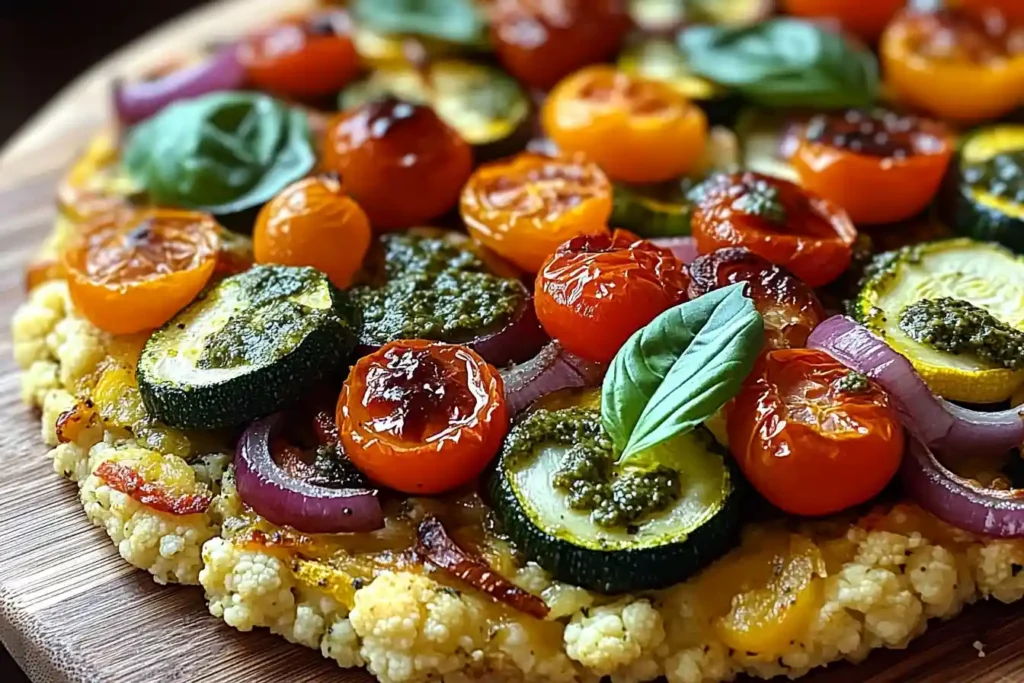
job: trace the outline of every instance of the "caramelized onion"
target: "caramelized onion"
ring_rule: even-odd
[[[599,385],[607,369],[606,364],[587,361],[565,350],[556,342],[550,342],[533,358],[502,372],[505,388],[505,396],[510,418],[515,416],[535,401],[551,393],[564,389],[589,387]]]

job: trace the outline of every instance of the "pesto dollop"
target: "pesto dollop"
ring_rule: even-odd
[[[416,338],[452,342],[467,341],[484,331],[498,328],[509,320],[522,303],[522,287],[517,281],[499,277],[487,272],[486,266],[477,255],[444,239],[411,235],[386,236],[383,241],[386,282],[380,287],[357,287],[351,291],[362,312],[363,324],[361,339],[364,344],[379,345],[400,338]]]
[[[999,198],[1020,204],[1024,204],[1024,150],[1014,150],[998,154],[984,161],[966,166],[963,171],[964,180],[969,185],[987,192]]]
[[[612,442],[603,429],[598,411],[584,408],[570,408],[556,411],[541,410],[530,414],[512,430],[506,441],[506,457],[530,457],[536,449],[553,444],[568,446],[559,467],[552,477],[552,486],[566,493],[567,504],[570,509],[588,512],[593,523],[606,528],[618,528],[636,525],[649,516],[665,510],[681,497],[681,482],[677,472],[663,467],[650,471],[618,468],[616,464]]]
[[[745,184],[747,191],[736,200],[734,205],[736,209],[776,224],[783,224],[786,220],[786,211],[781,199],[780,189],[763,179],[759,178]]]
[[[857,393],[865,391],[870,387],[868,378],[864,375],[855,371],[849,371],[848,373],[833,383],[832,387],[838,391],[849,393]]]
[[[987,311],[966,301],[949,297],[926,299],[909,305],[900,313],[899,327],[914,340],[942,351],[957,354],[973,353],[981,359],[1013,370],[1024,369],[1024,333],[1000,321]]]

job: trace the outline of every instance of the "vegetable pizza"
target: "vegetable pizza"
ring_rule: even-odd
[[[76,483],[86,516],[107,533],[124,560],[164,583],[202,586],[211,615],[244,632],[263,627],[346,668],[364,668],[383,683],[491,681],[718,683],[738,676],[795,678],[837,661],[861,662],[875,648],[903,648],[935,619],[953,619],[969,602],[1024,598],[1024,128],[1024,5],[1016,0],[904,1],[772,0],[350,0],[268,20],[265,28],[111,84],[113,120],[83,151],[57,187],[58,222],[26,272],[27,298],[12,323],[24,401],[39,409],[54,471]]]

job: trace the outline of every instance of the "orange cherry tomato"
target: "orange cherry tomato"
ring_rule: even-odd
[[[837,19],[842,27],[868,41],[873,41],[881,35],[887,24],[898,11],[906,5],[906,0],[783,0],[782,6],[786,13],[808,19]]]
[[[967,123],[998,117],[1011,111],[1024,101],[1024,26],[1007,24],[998,13],[986,13],[982,16],[953,10],[944,10],[932,13],[901,12],[881,36],[880,51],[886,78],[897,98],[941,118]]]
[[[410,494],[434,494],[450,490],[472,481],[496,454],[508,428],[509,420],[500,373],[466,347],[422,340],[398,340],[359,360],[351,371],[339,398],[336,418],[345,452],[356,467],[378,484]]]
[[[312,14],[307,18],[285,22],[248,38],[240,44],[238,55],[251,83],[261,89],[292,97],[303,98],[333,95],[355,78],[359,70],[358,56],[350,36],[351,26],[347,13],[339,10],[326,10]]]
[[[79,244],[65,252],[63,262],[68,278],[70,296],[77,309],[97,327],[114,334],[128,334],[157,328],[166,322],[195,298],[213,274],[217,261],[220,239],[220,227],[211,216],[197,212],[161,209],[112,216],[89,227]]]
[[[340,288],[347,288],[360,268],[370,245],[371,233],[369,220],[358,204],[345,194],[337,177],[325,174],[300,180],[287,187],[261,209],[254,230],[253,243],[256,262],[301,266],[311,266],[326,274],[333,284]]]
[[[813,118],[803,130],[798,147],[790,162],[799,175],[802,186],[842,207],[856,224],[880,224],[901,221],[920,213],[937,193],[953,152],[943,127],[931,121],[891,113],[850,110],[842,114],[821,114]]]
[[[727,246],[742,246],[776,264],[784,267],[812,287],[824,286],[841,275],[849,265],[857,232],[846,213],[831,202],[808,192],[791,182],[749,171],[735,174],[720,174],[712,177],[702,186],[694,214],[692,231],[699,253],[706,254]]]
[[[339,173],[344,188],[366,212],[374,228],[385,230],[409,227],[425,223],[449,211],[457,203],[460,191],[472,171],[473,159],[472,150],[459,134],[442,121],[429,107],[389,99],[375,101],[338,115],[328,126],[323,162],[324,168]]]
[[[552,157],[531,153],[523,153],[515,157],[480,166],[470,178],[462,192],[460,204],[461,216],[471,236],[528,273],[536,273],[560,244],[576,236],[607,234],[612,205],[612,188],[607,176],[595,165],[578,158]]]
[[[565,76],[587,65],[607,60],[617,53],[630,26],[626,0],[493,0],[491,7],[491,40],[502,64],[514,77],[532,87],[546,91]]]
[[[734,400],[727,417],[730,449],[745,476],[768,501],[790,514],[815,516],[833,513],[869,500],[881,491],[897,471],[905,445],[902,425],[885,392],[868,380],[864,381],[823,351],[804,349],[773,350],[762,357]]]
[[[772,349],[804,347],[812,330],[825,319],[825,311],[813,289],[789,272],[744,248],[730,246],[699,257],[690,264],[688,269],[691,280],[688,290],[688,298],[695,299],[714,290],[740,282],[747,282],[745,292],[753,301],[763,320],[766,347]]]
[[[591,361],[608,363],[632,334],[669,308],[685,300],[688,280],[684,265],[672,253],[623,230],[615,230],[613,234],[585,235],[574,238],[560,246],[536,276],[535,307],[538,318],[547,333],[569,351]]]
[[[560,82],[549,95],[544,105],[542,115],[544,129],[561,151],[572,153],[579,152],[599,164],[612,179],[633,183],[659,182],[683,175],[695,168],[704,152],[708,126],[704,113],[668,84],[633,76],[609,66],[597,65],[583,69]]]

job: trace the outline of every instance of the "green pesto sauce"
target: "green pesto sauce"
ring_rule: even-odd
[[[555,411],[540,410],[529,415],[512,430],[506,440],[504,458],[529,457],[540,447],[555,444],[568,446],[560,467],[553,476],[552,486],[565,492],[569,509],[590,513],[591,520],[597,525],[608,528],[624,527],[638,524],[651,515],[667,509],[681,497],[681,483],[677,472],[661,467],[653,471],[621,470],[616,465],[612,443],[603,429],[598,411],[584,408],[571,408]]]
[[[786,212],[781,200],[780,189],[763,179],[757,179],[751,183],[747,183],[747,192],[739,197],[733,205],[738,210],[753,215],[776,224],[783,224],[786,220]]]
[[[941,351],[957,354],[972,353],[982,359],[1013,370],[1024,369],[1024,333],[1000,321],[987,311],[966,301],[949,297],[927,299],[908,305],[900,314],[899,327],[918,343],[927,344]]]
[[[849,393],[857,393],[866,391],[870,386],[868,378],[864,375],[855,371],[852,370],[831,385],[838,391]]]
[[[479,335],[483,331],[497,328],[509,320],[522,302],[522,289],[518,282],[486,273],[486,266],[475,254],[441,239],[405,235],[386,238],[384,245],[387,282],[381,287],[357,287],[351,291],[362,312],[363,322],[362,343],[377,345],[399,338],[417,338],[453,342],[465,341]]]
[[[969,186],[990,193],[998,198],[1024,205],[1024,150],[1013,150],[1004,153],[998,154],[984,161],[966,166],[963,171],[964,180]]]

